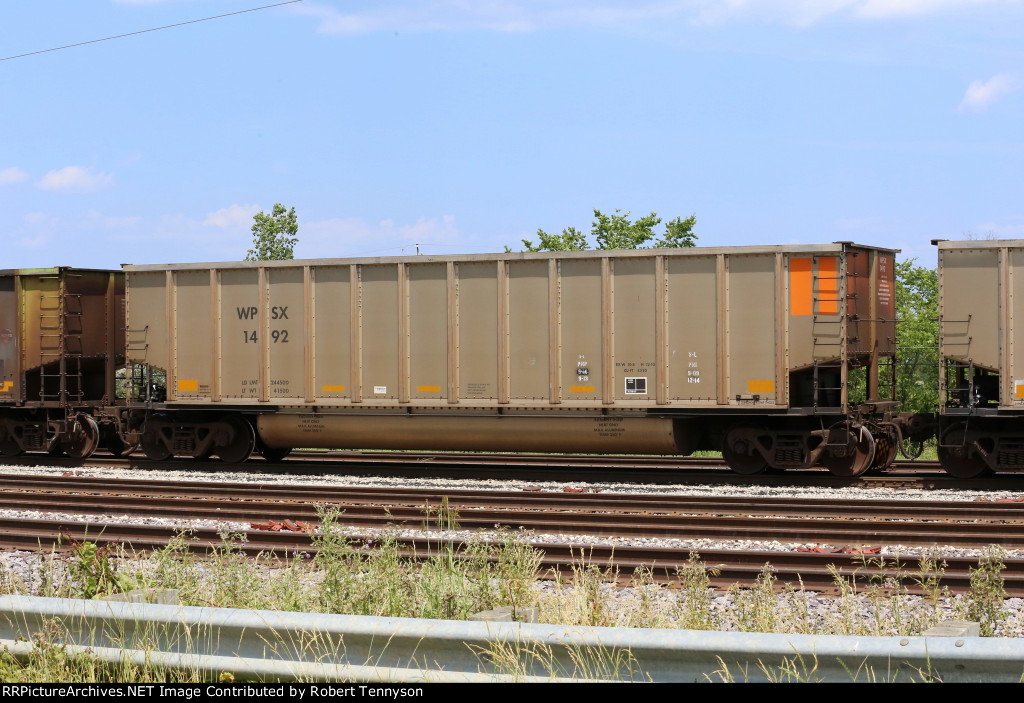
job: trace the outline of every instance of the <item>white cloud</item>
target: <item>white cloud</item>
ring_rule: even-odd
[[[235,228],[242,227],[247,229],[251,228],[253,215],[260,211],[259,205],[241,205],[233,204],[229,206],[208,214],[202,224],[225,228]]]
[[[23,170],[17,167],[8,167],[0,170],[0,186],[20,183],[29,179],[29,174]]]
[[[911,18],[962,11],[976,12],[987,6],[995,8],[1012,4],[1018,0],[636,0],[628,4],[609,0],[490,0],[484,3],[465,0],[421,0],[372,5],[368,10],[346,12],[325,4],[307,1],[289,8],[294,13],[319,18],[318,33],[350,35],[389,31],[415,32],[479,30],[518,32],[578,26],[618,26],[624,23],[648,20],[667,21],[673,19],[700,25],[755,21],[807,27],[828,18],[835,18],[860,21]]]
[[[45,190],[58,191],[91,192],[105,189],[113,183],[113,176],[100,172],[95,172],[86,167],[76,166],[68,166],[61,169],[50,171],[37,182],[38,187]]]
[[[985,110],[997,99],[1019,88],[1017,78],[1010,74],[999,74],[984,82],[980,81],[973,81],[969,86],[958,108],[962,112],[980,112]]]
[[[859,0],[856,4],[856,15],[868,19],[882,19],[896,17],[915,17],[951,11],[964,10],[973,10],[986,5],[1009,4],[1004,0]]]

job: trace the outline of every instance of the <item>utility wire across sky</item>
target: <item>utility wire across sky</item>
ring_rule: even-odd
[[[4,61],[72,48],[100,42],[142,34],[222,18],[300,2],[303,0],[287,0],[287,1],[239,11],[157,27],[78,43],[1,58],[0,61]]]

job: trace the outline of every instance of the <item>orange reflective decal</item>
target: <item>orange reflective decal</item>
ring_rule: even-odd
[[[593,386],[570,386],[570,392],[577,393],[593,393],[596,387]]]
[[[195,379],[183,379],[177,381],[177,391],[194,392],[199,391],[199,382]]]
[[[438,385],[422,385],[417,387],[417,392],[422,393],[435,393],[441,391],[441,387]]]
[[[791,258],[789,274],[790,294],[790,315],[813,315],[813,287],[812,260],[808,258]]]

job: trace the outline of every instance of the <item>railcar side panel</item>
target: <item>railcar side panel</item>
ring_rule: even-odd
[[[972,248],[968,249],[940,249],[939,279],[940,285],[940,341],[942,356],[962,364],[971,363],[990,370],[1001,369],[1000,326],[1002,311],[1001,281],[1003,270],[999,248]]]
[[[499,281],[497,265],[494,261],[481,262],[462,262],[456,265],[454,273],[457,287],[456,321],[453,342],[458,350],[454,371],[457,376],[457,385],[448,396],[448,401],[471,404],[476,401],[497,401],[499,368]],[[433,334],[445,340],[445,305],[439,303],[427,317],[438,321]],[[425,388],[420,392],[435,393],[437,398],[446,384],[428,377],[423,380]],[[412,348],[413,359],[421,353],[420,348]],[[436,362],[439,366],[445,358],[439,354]],[[421,268],[413,265],[410,270]],[[437,378],[444,379],[443,373]],[[444,347],[438,349],[442,354]]]
[[[175,370],[175,398],[181,400],[208,398],[211,393],[215,359],[209,340],[216,339],[217,327],[212,317],[210,271],[182,271],[176,273],[170,295],[174,319],[172,350],[174,357],[170,366]]]
[[[784,379],[777,378],[776,367],[779,328],[776,319],[776,272],[774,255],[743,255],[728,257],[725,289],[727,310],[726,327],[726,351],[718,360],[725,365],[727,395],[730,405],[745,405],[749,404],[776,405],[779,397],[778,390],[784,387]]]
[[[450,318],[448,268],[443,262],[418,266],[406,266],[405,315],[405,324],[408,330],[408,342],[403,346],[402,363],[407,369],[401,376],[408,377],[409,397],[415,400],[430,400],[438,404],[453,396],[466,394],[449,377],[449,343],[456,341],[457,329]],[[469,310],[470,302],[463,297],[472,297],[468,289],[459,287],[457,317],[467,325],[470,340],[477,340],[486,345],[487,339],[479,324]],[[475,301],[479,305],[487,303],[487,299]],[[463,364],[472,364],[472,359],[466,359]],[[452,369],[453,374],[459,369]]]
[[[263,326],[267,315],[263,276],[257,269],[225,269],[218,271],[215,279],[219,284],[218,296],[220,309],[220,324],[218,333],[207,338],[204,345],[208,350],[216,344],[220,349],[220,376],[218,385],[221,396],[225,401],[244,400],[261,401],[265,394],[266,375],[261,363],[263,355],[260,342],[265,338]],[[140,310],[140,314],[146,315],[156,311]]]
[[[353,370],[353,359],[358,359],[358,353],[353,354],[353,339],[357,339],[357,329],[354,333],[351,266],[324,266],[315,268],[311,273],[313,279],[312,308],[310,315],[310,332],[312,336],[313,376],[313,397],[329,403],[352,399],[356,393]]]
[[[398,281],[399,267],[394,264],[381,265],[359,265],[360,284],[359,289],[360,322],[362,343],[361,382],[364,401],[399,401],[399,329],[398,320],[399,290]]]
[[[301,267],[272,269],[266,272],[267,288],[261,347],[265,358],[266,400],[277,402],[286,399],[293,402],[304,402],[306,395],[306,349],[305,326],[310,312],[306,309],[305,290],[305,269]]]
[[[665,308],[666,344],[663,375],[666,385],[666,396],[668,404],[701,407],[716,406],[719,398],[718,374],[719,343],[725,332],[720,330],[719,311],[718,260],[716,256],[666,258]],[[725,391],[723,387],[722,398],[725,403]]]
[[[554,285],[549,277],[554,263],[548,260],[508,261],[507,287],[509,292],[506,299],[507,315],[508,382],[510,397],[533,404],[546,402],[553,394],[554,383],[551,372],[552,360],[557,354],[559,329],[556,323],[556,308],[550,301],[550,292]]]
[[[591,406],[601,404],[606,396],[610,399],[613,369],[610,349],[611,321],[608,298],[609,276],[605,271],[610,264],[608,259],[575,259],[558,261],[557,296],[557,311],[560,334],[557,362],[557,383],[554,396],[555,402],[575,404],[585,400]],[[579,372],[585,369],[589,373],[580,377]]]

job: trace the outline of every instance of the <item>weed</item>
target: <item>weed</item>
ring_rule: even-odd
[[[978,569],[970,568],[970,590],[958,601],[957,610],[961,618],[980,622],[981,636],[993,636],[997,623],[1007,617],[1004,603],[1007,596],[1005,589],[1003,576],[1005,553],[1004,549],[997,545],[990,545],[980,559]]]
[[[774,568],[769,564],[765,564],[757,578],[752,588],[744,589],[734,588],[732,592],[735,600],[736,624],[741,631],[756,632],[774,632],[777,624],[774,586],[777,579]]]
[[[690,551],[688,560],[675,570],[680,588],[680,597],[676,600],[675,617],[679,628],[707,630],[714,629],[715,625],[711,612],[712,594],[710,583],[711,577],[720,574],[719,570],[708,567],[701,561],[698,552]]]
[[[82,542],[72,541],[70,546],[72,555],[68,565],[69,577],[67,597],[90,599],[131,590],[137,586],[137,582],[118,570],[115,560],[111,558],[111,551],[115,547],[109,544],[101,546],[93,542],[86,541]]]

